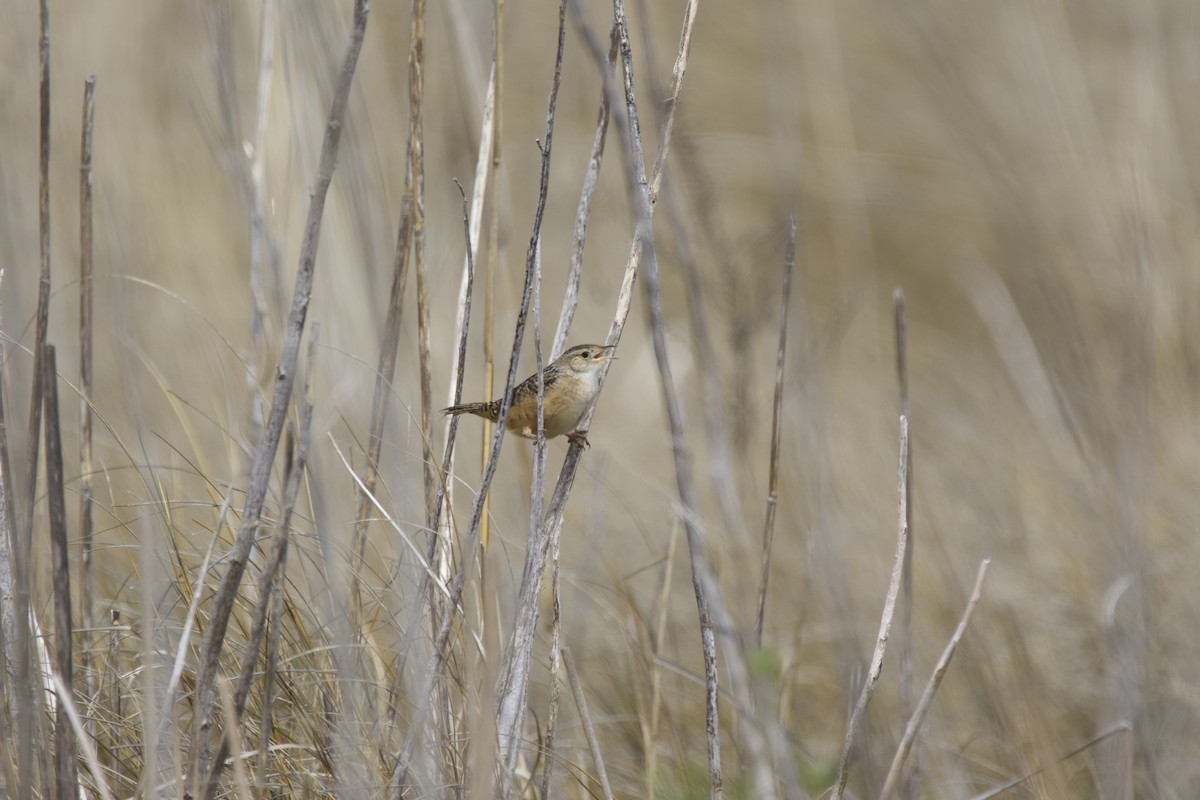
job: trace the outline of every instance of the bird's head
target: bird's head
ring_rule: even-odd
[[[615,346],[611,346],[591,344],[584,344],[575,346],[567,350],[560,359],[572,371],[576,373],[589,373],[597,371],[606,363],[614,358]]]

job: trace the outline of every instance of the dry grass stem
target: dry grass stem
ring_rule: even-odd
[[[551,552],[557,552],[566,502],[572,488],[583,450],[581,444],[571,443],[552,496],[544,512],[537,535],[530,540],[517,607],[518,611],[506,662],[514,665],[513,672],[520,674],[526,683],[538,616],[537,601],[547,561]],[[587,26],[577,0],[573,0],[572,9],[590,54],[599,68],[606,93],[610,93],[610,108],[632,108],[636,118],[636,103],[632,95],[631,63],[623,59],[628,84],[625,104],[620,103],[603,51]],[[635,235],[617,299],[613,321],[605,344],[617,345],[628,317],[641,258],[641,239]],[[516,730],[513,717],[519,713],[523,716],[524,686],[515,686],[507,672],[503,684],[512,698],[510,710],[501,709],[500,720],[508,724],[510,730]],[[676,62],[684,66],[673,74],[672,96],[677,96],[685,73],[686,53],[681,53]],[[690,45],[690,27],[694,22],[694,13],[685,13],[685,30],[681,38],[681,46]],[[580,430],[586,430],[594,412],[594,406],[580,423]],[[638,136],[635,125],[630,134],[618,125],[621,136]],[[614,22],[617,22],[618,4],[614,4]],[[606,368],[601,375],[602,385],[607,373]],[[568,294],[567,305],[572,301]]]
[[[849,720],[845,740],[831,797],[835,800],[840,800],[844,795],[849,763],[854,751],[855,739],[865,717],[866,710],[879,679],[891,629],[900,586],[908,540],[907,515],[908,494],[907,489],[909,458],[909,430],[907,417],[901,415],[899,429],[899,449],[898,486],[899,520],[895,556],[889,584],[883,608],[879,630],[866,678]]]
[[[276,372],[275,388],[268,423],[257,445],[239,533],[228,555],[229,565],[214,599],[212,614],[201,649],[197,681],[192,763],[190,772],[195,794],[199,794],[200,784],[208,769],[207,742],[215,700],[214,681],[229,619],[257,530],[274,460],[296,376],[299,351],[310,299],[325,202],[337,160],[337,153],[351,87],[366,28],[367,0],[356,0],[351,34],[325,130],[319,165],[306,221],[292,308],[285,331],[284,346]]]
[[[536,625],[529,622],[537,617],[537,588],[530,592],[531,566],[540,552],[539,538],[532,530],[536,525],[535,509],[531,509],[531,531],[527,544],[525,571],[515,613],[516,618],[502,664],[497,686],[497,728],[506,787],[516,765],[525,715],[531,652]],[[555,115],[561,82],[565,40],[565,20],[566,0],[559,0],[555,66],[548,98],[544,139],[538,145],[541,152],[541,171],[538,200],[534,216],[533,228],[526,254],[526,277],[512,360],[501,404],[501,413],[497,422],[497,442],[502,434],[510,404],[515,362],[535,285],[541,281],[538,263],[542,222],[548,195]],[[541,354],[537,353],[539,364],[538,431],[541,448],[539,459],[544,459],[544,385],[542,381]],[[535,475],[530,496],[536,496],[540,510],[540,489]],[[494,458],[490,457],[486,479],[494,468]],[[477,519],[472,519],[472,530],[477,526]],[[536,582],[540,587],[540,571]]]
[[[566,342],[577,304],[583,264],[583,255],[592,200],[602,164],[611,109],[610,89],[611,77],[616,57],[617,41],[615,27],[610,37],[611,41],[609,52],[603,68],[599,107],[592,146],[576,212],[566,290],[550,356],[551,360],[557,359],[566,348]]]
[[[905,513],[905,525],[908,531],[908,546],[905,553],[899,608],[900,625],[897,645],[900,664],[899,676],[900,710],[901,721],[908,725],[913,719],[912,693],[913,673],[913,630],[912,626],[913,606],[913,564],[916,542],[913,527],[913,508],[914,484],[912,444],[910,436],[907,458],[907,471]],[[900,402],[900,413],[911,422],[909,398],[906,310],[904,292],[898,287],[893,294],[893,301],[897,374]],[[903,785],[901,795],[906,800],[916,800],[920,779],[920,764],[918,759]]]
[[[562,652],[572,693],[581,722],[590,753],[593,760],[604,800],[613,800],[613,794],[604,765],[603,759],[598,740],[590,715],[576,665],[569,647],[563,647]]]
[[[541,148],[541,179],[530,244],[527,252],[525,278],[520,305],[517,315],[512,348],[498,416],[485,467],[473,504],[471,516],[462,550],[464,556],[450,583],[450,603],[446,605],[435,628],[433,651],[425,671],[411,723],[411,727],[392,773],[390,796],[397,800],[406,788],[418,731],[424,723],[429,692],[448,655],[446,648],[467,577],[473,569],[484,502],[497,468],[516,379],[520,351],[532,296],[535,271],[536,248],[547,200],[554,115],[561,78],[563,43],[563,27],[560,23],[555,73],[548,104],[546,136]],[[508,756],[515,757],[518,748],[514,728],[506,726],[504,711],[507,693],[502,689],[498,692],[500,708],[498,730],[504,764],[509,764]],[[507,685],[502,673],[500,683],[502,687]],[[523,697],[520,706],[523,713]]]
[[[252,618],[252,626],[247,637],[240,675],[234,687],[231,702],[232,715],[226,715],[227,729],[237,729],[245,709],[268,620],[268,615],[280,591],[278,586],[284,584],[290,524],[299,492],[311,439],[312,407],[311,382],[318,331],[315,325],[310,340],[308,364],[298,405],[300,433],[298,437],[290,424],[285,441],[283,511],[274,535],[272,549],[265,567],[260,575],[257,589],[258,603]],[[229,749],[235,743],[227,736],[213,762],[207,784],[210,797],[215,795]],[[260,757],[268,751],[271,715],[269,706],[264,704]],[[240,759],[235,758],[235,765],[240,764]]]
[[[79,331],[80,353],[80,416],[79,449],[80,476],[79,483],[80,505],[79,521],[81,549],[80,614],[82,632],[81,663],[85,692],[90,698],[96,694],[95,671],[92,664],[93,636],[93,599],[96,595],[93,571],[93,511],[92,484],[93,462],[92,447],[93,355],[93,240],[92,189],[92,151],[95,109],[95,76],[88,76],[84,82],[80,168],[80,306]]]
[[[496,63],[492,62],[482,116],[480,138],[470,207],[468,211],[464,190],[455,178],[455,182],[463,196],[465,241],[466,249],[456,311],[455,332],[459,344],[453,353],[450,372],[452,376],[448,393],[448,405],[452,406],[461,403],[469,325],[469,311],[472,300],[476,261],[478,254],[484,200],[487,196],[494,143],[494,128],[496,96]],[[453,492],[454,458],[453,437],[457,429],[457,415],[452,415],[447,422],[443,449],[444,459],[440,476],[434,518],[440,540],[449,541]]]
[[[425,207],[424,124],[423,119],[425,55],[424,43],[425,31],[425,0],[412,0],[410,15],[409,89],[410,155],[413,171],[412,198],[412,227],[411,231],[417,299],[418,351],[421,397],[420,432],[425,451],[422,461],[424,478],[426,521],[431,537],[437,533],[432,524],[436,483],[435,464],[437,460],[432,448],[432,372],[430,348],[430,313],[426,282],[425,247]]]
[[[248,170],[241,160],[237,161],[239,176],[245,186],[249,210],[250,265],[249,276],[250,302],[250,341],[245,374],[247,400],[250,407],[253,437],[260,435],[263,424],[263,406],[259,389],[269,360],[264,334],[267,321],[278,317],[282,303],[278,249],[269,232],[267,224],[266,151],[265,139],[272,84],[277,13],[275,0],[263,0],[259,23],[259,45],[254,129],[249,140],[243,144],[249,161]],[[232,74],[231,64],[218,60],[219,87],[227,100],[223,108],[235,102],[228,96]],[[273,305],[269,303],[266,284],[269,280]]]
[[[1065,761],[1118,734],[1133,734],[1133,726],[1125,721],[1121,721],[1105,728],[1080,746],[1063,755],[1058,761]],[[1051,765],[1045,764],[999,786],[982,793],[972,796],[969,800],[990,800],[1005,793],[1026,781],[1037,776],[1048,769]]]
[[[366,460],[357,501],[355,524],[351,549],[353,560],[349,571],[351,606],[356,618],[362,617],[360,583],[361,573],[365,572],[366,536],[369,525],[370,496],[375,493],[383,442],[383,433],[399,347],[404,296],[406,288],[414,225],[415,184],[414,140],[416,133],[411,114],[406,151],[404,187],[393,259],[392,279],[385,323],[375,375],[369,426]],[[418,21],[413,8],[410,12],[410,49],[408,57],[410,105],[414,104],[412,71],[418,58]]]
[[[962,616],[957,627],[945,648],[907,725],[900,744],[894,757],[878,800],[888,800],[895,791],[901,779],[903,766],[914,744],[936,692],[949,666],[951,660],[966,631],[968,625],[982,594],[983,584],[991,559],[984,559],[980,565],[974,587]]]
[[[558,551],[552,554],[551,572],[551,645],[549,675],[550,679],[550,691],[542,756],[544,764],[541,785],[541,797],[547,798],[552,796],[552,783],[553,769],[556,757],[556,743],[558,716],[562,685],[561,602]]]
[[[55,651],[55,671],[61,676],[68,696],[73,694],[72,617],[71,610],[69,558],[63,472],[63,459],[57,387],[57,360],[54,346],[45,345],[42,356],[45,411],[44,417],[46,477],[53,579]],[[76,793],[78,780],[74,737],[63,703],[55,703],[55,775],[58,797],[66,798]]]
[[[691,471],[691,458],[687,447],[678,392],[669,364],[662,314],[661,296],[652,223],[651,182],[647,181],[633,88],[632,57],[624,5],[618,0],[614,4],[623,70],[629,135],[624,140],[626,173],[643,264],[643,288],[661,386],[666,407],[675,465],[676,482],[692,566],[693,585],[700,622],[701,643],[705,669],[706,701],[706,733],[711,797],[723,797],[719,734],[718,691],[715,633],[721,633],[736,697],[743,707],[751,709],[748,671],[722,591],[708,558]],[[775,797],[775,783],[771,772],[766,744],[755,720],[745,720],[743,731],[753,768],[755,790],[761,798]],[[688,43],[690,33],[686,30],[680,45]],[[689,11],[685,16],[685,26],[694,18]]]
[[[789,236],[784,262],[784,272],[781,303],[779,340],[776,362],[768,484],[768,494],[765,514],[755,630],[755,648],[762,648],[764,620],[778,497],[779,463],[783,404],[784,373],[786,360],[787,328],[790,304],[792,278],[795,268],[797,227],[794,218],[789,221]]]
[[[81,779],[71,790],[69,797],[74,797],[88,789],[103,800],[112,800],[114,796],[105,777],[106,770],[100,761],[91,737],[85,727],[85,722],[81,718],[73,697],[73,693],[57,672],[52,671],[50,677],[56,699],[72,729],[94,784],[90,787],[86,787]]]

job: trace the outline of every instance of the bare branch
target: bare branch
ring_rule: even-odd
[[[295,381],[299,351],[311,294],[325,201],[336,165],[338,148],[351,86],[365,33],[368,12],[367,0],[356,0],[351,34],[326,126],[318,170],[307,216],[292,306],[285,332],[284,346],[276,372],[274,396],[267,425],[257,445],[240,530],[228,555],[229,566],[217,591],[209,624],[201,647],[199,668],[196,683],[196,701],[191,778],[195,796],[207,771],[208,738],[215,701],[214,682],[229,620],[240,583],[257,531],[274,460]]]
[[[908,542],[907,511],[907,495],[909,431],[907,418],[901,415],[899,439],[900,445],[898,474],[899,520],[895,556],[889,585],[884,604],[878,635],[866,679],[849,721],[843,751],[840,759],[836,780],[831,793],[832,800],[842,800],[847,779],[849,762],[852,755],[856,736],[881,673],[883,660],[891,630]]]
[[[946,646],[909,721],[886,778],[879,800],[886,800],[891,797],[901,777],[902,767],[910,752],[934,697],[959,643],[962,639],[976,606],[980,600],[984,581],[991,559],[986,559],[981,562],[974,587],[959,623],[950,640]]]
[[[762,648],[762,641],[768,583],[778,495],[778,486],[784,375],[787,333],[792,278],[794,271],[797,227],[794,218],[790,222],[788,243],[785,259],[781,305],[780,332],[776,366],[769,471],[767,506],[765,515],[759,588],[756,619],[756,648]]]

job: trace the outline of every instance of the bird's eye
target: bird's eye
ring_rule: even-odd
[[[581,354],[585,359],[587,358],[591,358],[592,354],[590,350],[584,350]]]

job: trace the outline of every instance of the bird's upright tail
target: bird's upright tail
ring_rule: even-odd
[[[452,406],[442,410],[442,414],[451,415],[472,414],[496,422],[499,416],[500,404],[500,400],[492,400],[494,401],[482,403],[471,403]]]

